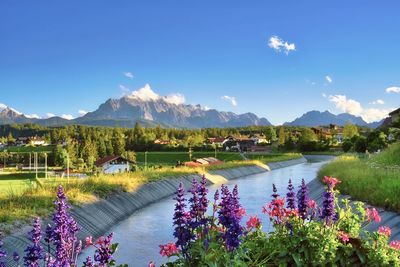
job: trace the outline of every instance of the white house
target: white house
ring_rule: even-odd
[[[100,169],[103,173],[108,174],[113,174],[126,172],[130,171],[130,165],[135,163],[131,161],[122,157],[123,156],[108,156],[98,160],[95,162],[95,166]]]

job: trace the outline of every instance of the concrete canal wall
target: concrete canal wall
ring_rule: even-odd
[[[193,179],[200,179],[200,175],[193,174],[174,178],[166,179],[142,185],[141,187],[132,192],[121,192],[110,197],[93,203],[80,206],[75,206],[71,211],[72,216],[76,219],[78,225],[82,227],[78,237],[82,240],[88,236],[98,237],[106,233],[115,225],[119,222],[127,218],[136,211],[146,206],[171,196],[175,193],[180,182],[182,182],[185,188],[190,188]],[[298,159],[284,162],[278,162],[260,166],[255,165],[236,168],[210,171],[205,174],[209,184],[222,184],[230,180],[265,172],[272,170],[306,162],[305,158]],[[24,250],[29,242],[26,237],[28,229],[24,229],[4,238],[5,249],[10,256],[15,250],[22,255]],[[14,262],[10,261],[6,266],[16,266]],[[42,225],[47,225],[46,220]]]

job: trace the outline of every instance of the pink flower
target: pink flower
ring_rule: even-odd
[[[371,209],[367,208],[366,211],[367,218],[370,222],[374,221],[378,223],[381,221],[381,218],[377,210],[374,208]]]
[[[316,202],[314,201],[316,200],[309,200],[307,203],[307,207],[311,209],[315,209],[317,206]]]
[[[382,226],[378,228],[378,233],[387,237],[390,237],[391,233],[391,229],[389,227],[385,226]]]
[[[339,237],[342,241],[343,242],[345,243],[349,241],[349,234],[346,233],[342,231],[339,231],[338,233]]]
[[[254,216],[250,216],[249,220],[246,223],[247,228],[256,228],[260,226],[261,224],[261,222],[257,216],[256,215]]]
[[[159,245],[160,249],[160,253],[162,256],[166,256],[169,257],[175,254],[178,254],[179,252],[178,248],[177,248],[175,243],[171,242],[168,243],[164,245]]]
[[[150,261],[148,265],[148,267],[156,267],[154,262],[152,261]]]
[[[89,236],[85,238],[86,245],[84,246],[88,247],[92,245],[93,245],[92,238],[92,236]]]
[[[333,188],[332,189],[339,183],[340,183],[340,180],[336,178],[328,176],[324,176],[323,181],[325,183],[328,185],[329,185]]]
[[[399,240],[395,240],[391,242],[390,243],[389,245],[391,245],[389,246],[397,250],[400,250],[400,242]]]
[[[240,207],[237,212],[237,216],[240,218],[241,218],[246,215],[246,210],[242,207]]]

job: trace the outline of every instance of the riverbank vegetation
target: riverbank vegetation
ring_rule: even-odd
[[[182,184],[177,190],[175,212],[173,217],[174,227],[174,241],[160,246],[160,254],[172,260],[161,266],[300,266],[396,266],[400,264],[400,241],[389,241],[391,234],[391,229],[386,226],[380,227],[377,232],[371,233],[364,230],[363,226],[373,222],[380,222],[381,218],[375,209],[365,208],[363,203],[358,202],[353,206],[346,199],[339,204],[335,187],[340,181],[331,177],[325,177],[326,190],[323,194],[324,201],[322,206],[318,207],[315,201],[309,198],[308,189],[304,181],[297,191],[289,180],[288,191],[285,196],[281,196],[273,185],[272,201],[259,208],[266,214],[274,227],[274,231],[267,233],[263,231],[260,218],[255,215],[248,215],[240,203],[239,189],[236,185],[231,192],[225,185],[215,193],[210,205],[207,199],[207,190],[204,186],[204,182],[194,182],[187,197]],[[206,214],[208,208],[212,210],[211,216]],[[247,222],[243,225],[242,220],[247,216]],[[152,266],[156,265],[151,261]]]
[[[357,155],[344,155],[336,159],[323,167],[319,172],[319,177],[322,179],[325,175],[330,175],[341,178],[342,182],[338,187],[342,192],[351,196],[355,199],[368,202],[369,204],[378,206],[395,211],[400,212],[400,200],[398,196],[400,189],[400,141],[391,145],[385,150],[380,153],[372,155],[369,157],[361,157]]]

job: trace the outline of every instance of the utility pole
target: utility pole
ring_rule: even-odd
[[[45,177],[47,180],[47,153],[44,153],[45,157]]]
[[[67,180],[69,184],[69,178],[70,174],[69,169],[69,155],[67,155]]]
[[[147,157],[148,151],[145,151],[145,170],[147,170]]]
[[[29,169],[31,172],[32,168],[31,164],[32,156],[31,154],[33,153],[29,152]]]
[[[35,159],[34,161],[35,163],[35,176],[37,180],[38,178],[38,154],[36,151],[34,154],[35,158],[34,156]]]

